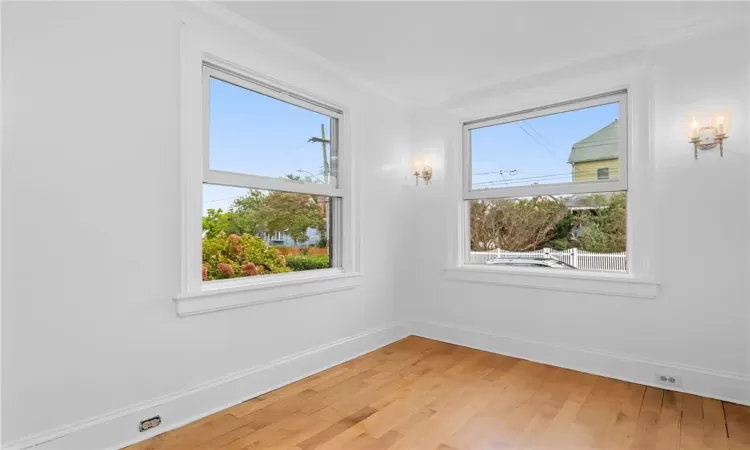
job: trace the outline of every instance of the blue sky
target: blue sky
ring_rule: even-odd
[[[309,143],[308,138],[321,136],[321,125],[325,126],[326,138],[330,138],[330,117],[295,106],[213,78],[210,82],[210,100],[209,131],[210,159],[209,164],[211,169],[273,177],[280,177],[290,173],[297,175],[315,177],[323,180],[322,170],[323,162],[321,143]],[[204,210],[221,208],[227,210],[234,198],[245,194],[248,189],[208,185],[204,185],[203,194]],[[327,146],[329,163],[331,146]]]
[[[307,142],[312,137],[320,137],[321,123],[325,127],[326,137],[330,138],[330,117],[289,104],[216,79],[210,79],[210,167],[213,169],[273,177],[280,177],[290,173],[322,179],[323,156],[320,144]],[[570,112],[472,130],[472,144],[473,184],[476,189],[538,183],[571,182],[571,166],[566,162],[573,144],[606,126],[618,117],[618,104],[610,104]],[[235,198],[245,194],[247,189],[208,185],[204,185],[203,193],[204,209],[228,209]]]
[[[472,130],[471,138],[472,150],[472,184],[474,189],[535,184],[571,182],[571,165],[567,163],[571,148],[575,143],[599,130],[618,118],[618,104],[610,104],[515,122],[511,122],[489,127]]]

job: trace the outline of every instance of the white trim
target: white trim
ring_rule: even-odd
[[[620,178],[616,181],[608,180],[597,180],[581,182],[577,182],[541,184],[526,186],[512,186],[499,188],[483,189],[479,189],[468,192],[464,195],[465,200],[528,197],[550,195],[564,195],[609,192],[616,192],[627,191],[627,180]]]
[[[303,94],[298,94],[289,89],[257,79],[249,75],[237,65],[212,55],[205,55],[203,64],[204,88],[207,89],[206,83],[212,78],[225,82],[298,107],[330,117],[340,119],[343,115],[343,110],[339,107],[327,104]]]
[[[499,354],[629,382],[673,390],[750,406],[750,377],[744,374],[718,371],[671,362],[651,360],[637,357],[594,349],[577,347],[563,344],[538,341],[519,336],[506,335],[490,330],[474,328],[462,325],[443,323],[425,320],[408,323],[410,331],[415,335]],[[682,387],[677,388],[655,384],[655,373],[664,371],[682,377]]]
[[[524,197],[544,195],[561,195],[600,192],[626,191],[628,187],[627,167],[629,151],[628,89],[624,88],[599,95],[591,96],[577,100],[573,99],[546,106],[542,105],[519,112],[503,114],[492,118],[464,121],[463,130],[464,181],[464,200],[517,197]],[[614,103],[618,104],[619,112],[618,116],[619,158],[620,170],[617,180],[599,180],[504,187],[472,188],[472,167],[471,130],[478,129],[545,116],[564,113]]]
[[[198,292],[182,294],[174,298],[178,316],[183,317],[232,309],[273,302],[318,295],[357,288],[361,283],[359,273],[345,273],[338,269],[325,269],[314,271],[242,278],[206,283],[204,289]],[[268,281],[264,278],[273,278]]]
[[[389,90],[383,88],[379,85],[368,80],[335,62],[284,36],[263,27],[259,24],[215,2],[207,1],[192,1],[188,3],[200,13],[204,13],[235,29],[271,46],[276,50],[286,52],[298,59],[325,71],[331,75],[339,77],[353,86],[385,99],[396,105],[406,108],[410,106],[401,98],[395,95]]]
[[[449,268],[444,271],[447,280],[481,284],[491,284],[534,289],[625,297],[651,299],[656,298],[660,288],[660,284],[654,281],[634,278],[631,274],[616,274],[592,271],[567,271],[563,269],[523,268],[489,267],[481,265],[464,265],[457,268]]]
[[[521,111],[505,113],[497,116],[464,121],[464,126],[469,130],[488,127],[506,123],[515,122],[525,120],[567,112],[626,101],[626,89],[617,89],[609,92],[577,99],[575,98],[547,105],[540,105]]]
[[[531,193],[536,194],[546,188],[523,192],[511,187],[501,189],[505,194],[486,194],[492,190],[469,191],[470,156],[468,152],[470,138],[464,124],[492,114],[491,110],[504,114],[514,111],[534,109],[535,105],[566,103],[571,98],[587,98],[595,96],[596,92],[627,92],[627,110],[620,113],[620,121],[627,121],[627,127],[621,126],[619,131],[626,134],[621,138],[628,143],[627,162],[621,161],[621,165],[628,173],[620,178],[627,179],[627,235],[628,273],[639,279],[651,280],[659,278],[656,272],[654,228],[648,224],[653,209],[651,193],[653,189],[654,152],[653,83],[651,65],[634,64],[583,77],[567,78],[558,76],[556,81],[492,99],[472,108],[485,113],[469,115],[464,107],[463,119],[458,122],[455,129],[458,134],[448,140],[462,146],[456,153],[462,159],[446,167],[450,173],[446,178],[455,180],[449,188],[456,196],[452,202],[457,219],[452,225],[457,241],[447,242],[448,268],[460,268],[469,258],[470,241],[468,207],[469,192],[476,198],[515,196],[527,196]],[[567,183],[572,194],[576,192],[578,184],[585,185],[588,192],[620,191],[617,181],[604,180],[582,183]],[[569,97],[560,98],[558,92],[566,92]]]
[[[278,191],[300,193],[333,197],[346,197],[343,191],[327,184],[319,184],[299,182],[285,179],[213,170],[205,169],[203,177],[203,182],[209,184],[264,190]]]
[[[171,394],[17,440],[4,445],[3,450],[20,450],[25,449],[46,450],[67,449],[86,450],[119,449],[176,428],[307,377],[375,350],[405,337],[409,334],[399,323],[393,322],[313,348],[204,382]],[[162,425],[152,431],[139,433],[136,425],[141,419],[159,414],[163,419]]]
[[[200,25],[183,22],[181,33],[181,161],[182,205],[182,267],[180,292],[176,296],[179,315],[181,300],[193,296],[217,299],[215,291],[208,295],[200,276],[202,263],[201,228],[202,188],[205,183],[326,196],[340,200],[343,211],[341,219],[343,223],[333,229],[344,231],[337,236],[330,236],[344,272],[356,275],[358,270],[358,240],[357,205],[353,199],[354,185],[352,178],[354,160],[350,145],[349,114],[346,107],[324,99],[318,100],[307,92],[246,68],[247,58],[243,51],[225,38],[221,30],[205,29]],[[207,93],[203,82],[207,74],[216,72],[217,68],[222,70],[218,77],[225,81],[227,77],[241,77],[230,81],[279,100],[319,112],[337,120],[338,171],[337,176],[338,188],[333,184],[300,183],[288,180],[214,170],[208,170],[207,134],[204,130],[208,110],[202,106],[208,102]],[[257,282],[248,278],[237,280],[238,286],[231,291],[252,290]],[[249,302],[235,302],[231,307],[274,301],[262,296]],[[207,311],[227,309],[226,297],[214,307],[200,307]],[[292,293],[286,292],[277,299],[304,297],[304,293],[298,292]],[[283,274],[291,280],[298,280],[290,274]],[[315,295],[319,291],[311,291],[309,295]]]

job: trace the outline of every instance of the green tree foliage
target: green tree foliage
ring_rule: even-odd
[[[287,272],[291,268],[295,270],[310,270],[304,267],[317,267],[323,265],[322,258],[314,258],[312,262],[305,260],[298,261],[294,267],[287,265],[285,257],[276,249],[267,245],[259,236],[263,233],[285,232],[297,242],[303,242],[309,239],[306,231],[312,227],[319,231],[322,241],[327,241],[325,234],[326,226],[326,205],[316,196],[305,194],[278,192],[267,193],[259,190],[249,189],[247,194],[235,200],[228,211],[208,209],[202,221],[204,233],[203,244],[203,279],[210,280],[270,273]],[[286,175],[287,179],[300,182],[312,182],[311,178],[304,178],[294,175]],[[326,260],[325,267],[329,267]]]
[[[267,225],[262,214],[262,210],[266,196],[262,191],[256,190],[249,190],[246,195],[234,200],[232,206],[227,214],[227,227],[223,230],[229,234],[236,234],[241,235],[246,234],[255,235],[267,230]]]
[[[285,232],[296,242],[303,242],[309,239],[306,233],[309,228],[315,228],[319,230],[325,229],[325,220],[320,206],[312,195],[282,192],[272,192],[266,197],[261,210],[263,216],[266,221],[266,228],[269,233]]]
[[[617,193],[609,196],[599,194],[589,195],[586,200],[589,208],[581,211],[573,217],[573,222],[579,230],[576,237],[581,249],[593,252],[609,253],[626,251],[626,193]]]
[[[478,200],[472,201],[470,206],[471,250],[484,251],[499,249],[522,252],[536,250],[546,247],[554,248],[560,250],[576,247],[586,251],[608,253],[625,251],[626,239],[626,193],[616,193],[614,194],[593,194],[581,197],[583,204],[574,210],[568,208],[568,199],[549,196],[526,199],[512,199]]]
[[[229,223],[229,214],[222,211],[222,209],[208,209],[206,214],[202,219],[202,225],[205,237],[212,238],[221,232],[227,230]]]
[[[471,248],[480,251],[493,250],[498,248],[511,251],[530,251],[538,248],[552,239],[558,230],[558,225],[565,217],[568,211],[564,201],[551,197],[536,197],[529,199],[511,199],[477,200],[471,202],[470,210],[471,220]]]
[[[203,280],[210,280],[284,272],[290,271],[283,256],[275,249],[269,246],[259,237],[246,234],[241,236],[234,234],[227,234],[222,231],[211,237],[203,237]]]

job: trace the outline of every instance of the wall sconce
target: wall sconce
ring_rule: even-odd
[[[690,129],[689,142],[693,144],[694,148],[694,156],[697,161],[698,157],[698,150],[711,150],[718,146],[720,150],[720,156],[723,157],[723,142],[728,136],[728,124],[727,120],[728,114],[715,116],[715,126],[713,119],[709,118],[707,125],[701,125],[694,116],[691,122]]]
[[[419,184],[419,180],[422,179],[425,185],[428,185],[433,173],[432,168],[426,159],[423,164],[415,163],[414,166],[413,174],[415,177],[417,187]]]

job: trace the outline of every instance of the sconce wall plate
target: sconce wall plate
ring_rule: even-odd
[[[420,178],[422,179],[425,185],[428,185],[430,180],[432,177],[432,170],[431,166],[427,165],[420,170],[415,170],[414,175],[416,179],[416,185],[418,186]]]
[[[723,157],[723,141],[728,138],[724,125],[724,117],[717,117],[717,125],[713,126],[709,120],[709,125],[701,127],[695,119],[693,119],[691,130],[691,134],[689,142],[693,144],[694,150],[694,158],[698,160],[698,150],[704,151],[713,149],[718,146],[720,150],[720,156]]]
[[[433,173],[432,168],[426,160],[420,170],[419,164],[415,164],[413,173],[416,182],[416,186],[420,185],[419,184],[419,180],[422,179],[427,186],[432,177]]]

